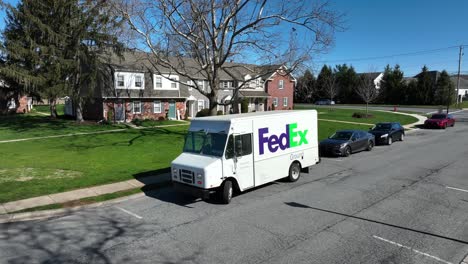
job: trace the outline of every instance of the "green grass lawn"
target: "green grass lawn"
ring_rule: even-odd
[[[38,112],[45,113],[49,114],[50,113],[50,109],[49,105],[34,105],[33,108],[33,112]],[[65,105],[61,104],[57,104],[59,105],[56,105],[57,114],[60,115],[64,115],[64,111]]]
[[[175,157],[180,154],[187,126],[153,129],[147,129],[137,130],[133,129],[112,133],[37,140],[22,142],[2,143],[0,155],[0,202],[4,202],[71,190],[79,188],[132,179],[136,177],[154,174],[159,170],[167,168]]]
[[[18,114],[20,115],[0,116],[0,141],[4,140],[26,138],[47,136],[68,134],[82,132],[90,132],[115,129],[122,128],[126,128],[126,126],[121,124],[115,125],[106,125],[89,122],[91,123],[78,124],[73,120],[69,120],[60,118],[56,119],[51,119],[50,117],[36,114]]]
[[[134,121],[133,124],[134,124],[141,127],[151,127],[168,125],[172,125],[183,124],[184,121],[168,120],[152,120],[146,119],[148,120],[142,120]]]
[[[327,119],[353,122],[374,124],[380,122],[399,122],[403,125],[409,124],[419,121],[414,117],[410,116],[379,111],[370,111],[368,112],[374,116],[370,118],[352,118],[353,113],[360,112],[365,113],[365,110],[349,109],[343,109],[319,107],[318,108],[313,105],[299,105],[294,108],[297,109],[313,109],[317,110],[319,119]]]

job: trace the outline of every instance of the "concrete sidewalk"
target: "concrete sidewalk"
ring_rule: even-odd
[[[68,202],[84,198],[98,196],[105,194],[128,190],[136,188],[141,188],[144,186],[165,183],[170,181],[170,173],[168,172],[159,175],[149,176],[137,179],[128,180],[126,181],[109,184],[86,188],[60,193],[42,196],[0,204],[0,214],[6,214],[21,210],[53,204]]]

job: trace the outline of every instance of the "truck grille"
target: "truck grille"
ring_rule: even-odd
[[[194,182],[194,172],[187,170],[181,169],[180,172],[180,177],[182,182],[187,183],[193,184]]]

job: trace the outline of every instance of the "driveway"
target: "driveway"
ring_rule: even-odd
[[[408,134],[405,142],[396,142],[392,145],[377,147],[371,152],[362,152],[347,158],[323,158],[322,163],[313,167],[310,172],[294,183],[279,181],[235,197],[230,205],[221,205],[213,201],[192,200],[176,194],[169,188],[149,193],[145,196],[108,206],[82,210],[63,217],[48,220],[5,224],[0,225],[0,262],[5,263],[258,263],[458,263],[468,254],[468,168],[468,122],[459,122],[455,127],[444,130],[418,130]]]

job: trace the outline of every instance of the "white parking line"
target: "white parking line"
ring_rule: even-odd
[[[468,190],[458,188],[446,186],[447,189],[451,189],[459,191],[466,192],[468,193]]]
[[[122,211],[139,219],[140,219],[144,218],[140,216],[125,209],[119,207],[115,207]]]
[[[410,250],[416,253],[433,259],[443,263],[450,264],[454,264],[452,263],[447,261],[439,258],[435,256],[428,254],[412,248],[408,246],[403,245],[396,242],[385,239],[374,235],[373,237],[380,240],[391,244],[396,246]]]

